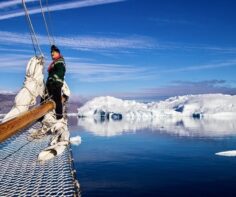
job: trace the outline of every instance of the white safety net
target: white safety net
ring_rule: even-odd
[[[80,196],[78,183],[73,165],[72,153],[69,144],[62,154],[56,156],[50,160],[39,162],[37,158],[38,154],[48,146],[51,140],[51,136],[47,135],[40,139],[35,139],[29,138],[30,129],[37,129],[41,127],[41,123],[37,123],[23,132],[22,132],[1,143],[0,144],[0,196]]]

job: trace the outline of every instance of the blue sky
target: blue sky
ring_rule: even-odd
[[[236,25],[235,21],[236,15],[236,0],[200,0],[196,1],[182,0],[63,0],[48,0],[51,19],[50,26],[57,44],[61,50],[67,64],[67,70],[66,79],[72,91],[73,97],[91,97],[105,95],[109,95],[126,98],[155,99],[178,95],[206,93],[223,93],[236,94]],[[1,67],[0,78],[0,91],[18,91],[23,82],[25,69],[27,62],[34,54],[22,6],[20,0],[14,0],[8,1],[0,0],[0,55]],[[49,49],[50,47],[42,17],[38,0],[27,0],[27,4],[36,33],[37,32],[40,45],[46,58],[45,79],[47,75],[46,68],[50,62]],[[46,5],[46,0],[41,1]],[[49,23],[49,16],[46,15]]]

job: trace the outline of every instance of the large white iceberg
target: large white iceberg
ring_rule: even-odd
[[[203,94],[201,95],[191,95],[172,97],[168,99],[163,101],[147,103],[147,104],[134,101],[135,100],[124,100],[108,96],[104,97],[98,97],[86,103],[85,105],[78,109],[78,113],[79,117],[95,117],[93,118],[104,116],[109,119],[113,114],[116,119],[119,114],[123,119],[128,120],[146,120],[155,119],[161,117],[173,117],[177,118],[184,117],[203,118],[226,119],[232,119],[236,118],[236,95],[232,96],[231,95],[215,94]]]
[[[147,103],[147,104],[138,102],[131,100],[124,100],[108,96],[104,97],[98,97],[88,102],[78,110],[79,117],[86,117],[84,118],[79,118],[78,125],[100,136],[112,136],[119,135],[125,132],[135,132],[142,129],[148,128],[152,130],[156,130],[171,134],[182,136],[214,137],[234,135],[236,130],[236,96],[217,94],[205,94],[203,95],[189,95],[169,98],[169,99],[163,101]],[[116,119],[123,119],[117,123]]]

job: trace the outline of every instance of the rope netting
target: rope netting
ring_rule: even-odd
[[[43,138],[30,141],[28,137],[31,128],[38,129],[41,127],[41,123],[36,123],[30,128],[26,129],[26,131],[16,135],[5,141],[0,144],[0,196],[80,196],[78,183],[73,165],[72,154],[70,144],[63,153],[53,158],[53,159],[42,162],[37,161],[37,155],[49,145],[51,136],[48,135]]]

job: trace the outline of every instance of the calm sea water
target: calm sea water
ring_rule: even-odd
[[[236,134],[235,123],[231,121],[220,123],[221,127],[217,126],[218,123],[193,121],[189,127],[189,121],[185,122],[170,122],[163,124],[159,127],[149,123],[135,126],[135,123],[125,123],[121,122],[111,123],[102,123],[95,121],[79,121],[75,118],[70,118],[71,132],[72,137],[79,135],[83,138],[80,146],[72,146],[78,178],[81,186],[82,196],[107,196],[111,197],[122,196],[147,196],[170,197],[174,196],[187,197],[197,197],[236,196],[236,157],[224,157],[216,156],[215,153],[220,151],[236,149]]]

